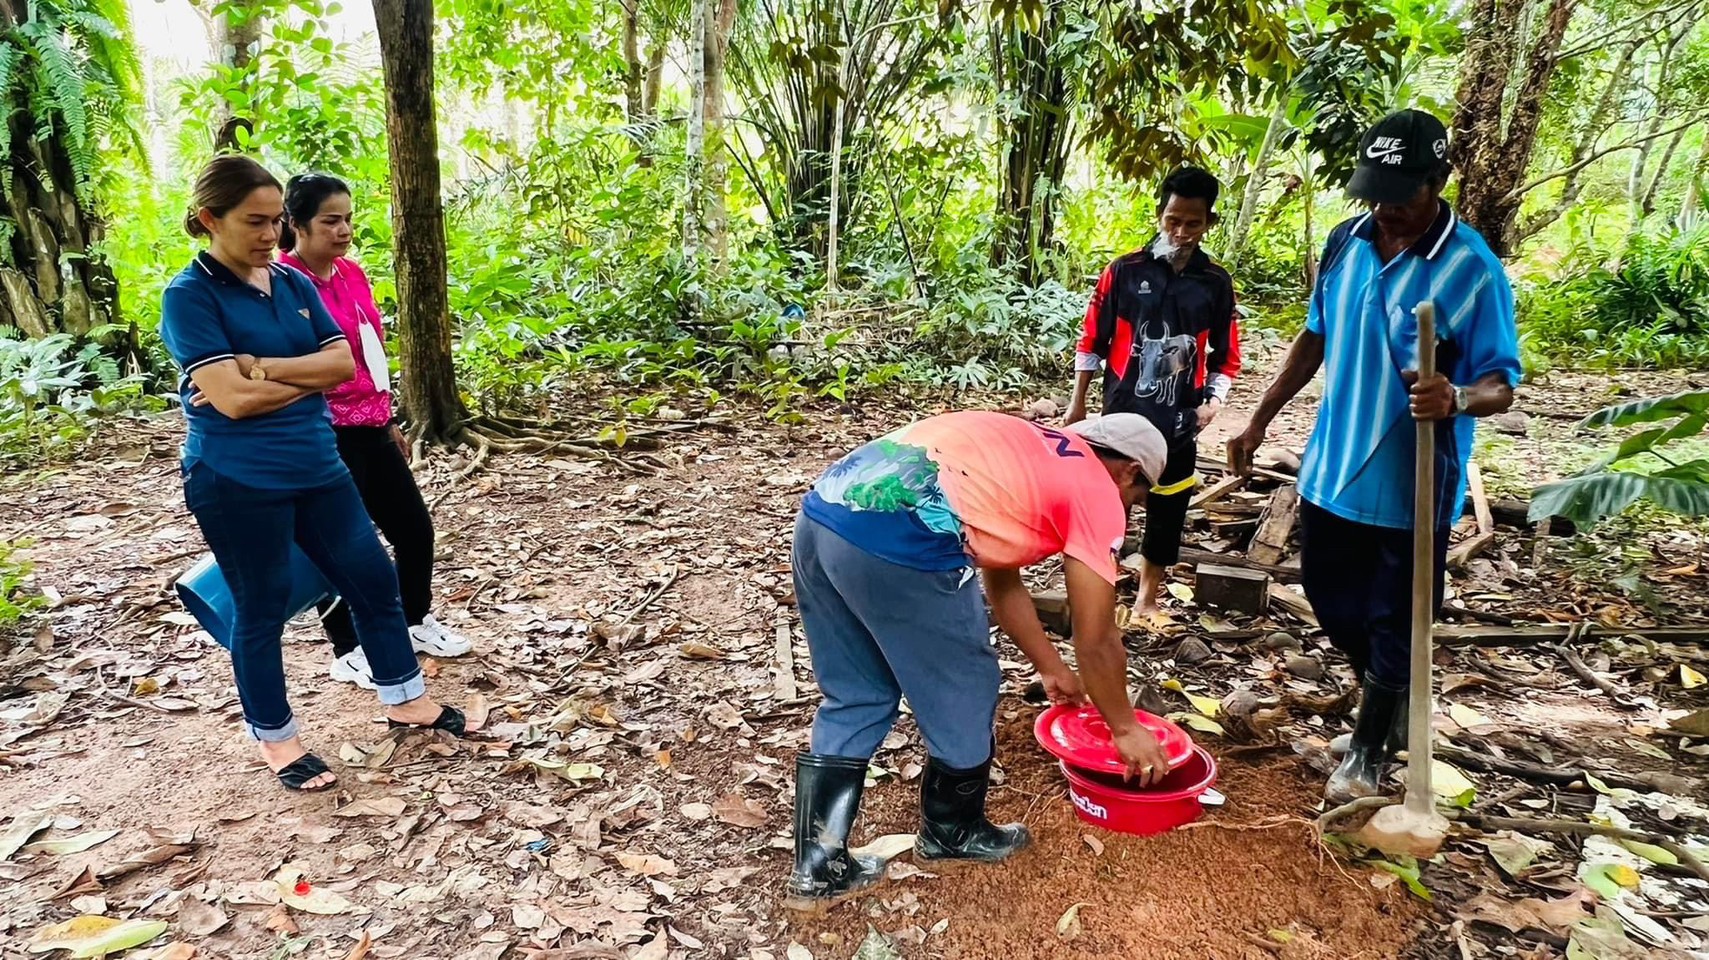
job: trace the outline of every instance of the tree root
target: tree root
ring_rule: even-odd
[[[1315,823],[1320,834],[1332,832],[1329,828],[1338,821],[1367,810],[1373,811],[1388,806],[1400,804],[1402,800],[1396,797],[1380,796],[1358,798],[1329,810],[1320,815]]]
[[[1627,694],[1610,681],[1596,675],[1584,662],[1572,648],[1571,644],[1583,630],[1581,624],[1571,631],[1567,640],[1556,647],[1558,653],[1571,669],[1582,681],[1604,693],[1618,709],[1630,711],[1641,709],[1641,705],[1632,701]]]
[[[1638,831],[1586,822],[1560,819],[1540,819],[1501,817],[1465,811],[1450,815],[1458,822],[1483,831],[1508,830],[1533,833],[1555,833],[1579,836],[1598,836],[1647,844],[1666,850],[1678,859],[1681,866],[1703,881],[1709,882],[1709,867],[1686,847],[1669,839]]]

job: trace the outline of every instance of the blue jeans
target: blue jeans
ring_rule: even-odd
[[[185,472],[185,499],[231,590],[235,609],[231,652],[236,683],[250,735],[261,741],[286,741],[298,733],[287,698],[281,644],[289,597],[289,548],[293,540],[348,603],[358,637],[371,665],[382,704],[400,704],[424,695],[425,685],[408,636],[395,570],[379,540],[352,480],[347,476],[332,485],[310,490],[275,490],[250,487],[228,479],[198,461]]]
[[[906,695],[930,755],[956,769],[977,767],[992,757],[994,719],[1001,679],[981,585],[972,570],[922,571],[898,565],[862,550],[802,513],[796,520],[792,557],[794,586],[815,676],[824,698],[812,722],[811,749],[818,754],[870,759],[894,724],[901,697]]]

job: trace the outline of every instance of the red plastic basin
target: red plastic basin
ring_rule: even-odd
[[[1221,798],[1211,789],[1217,777],[1217,763],[1206,750],[1195,745],[1187,761],[1171,770],[1159,784],[1149,788],[1139,788],[1122,780],[1121,776],[1076,768],[1064,762],[1061,767],[1069,782],[1069,796],[1081,820],[1112,831],[1138,835],[1159,834],[1196,820],[1202,813],[1206,803]]]

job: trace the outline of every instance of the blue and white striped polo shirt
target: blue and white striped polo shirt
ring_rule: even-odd
[[[1342,224],[1331,233],[1308,311],[1307,329],[1324,337],[1324,393],[1299,473],[1299,492],[1305,500],[1348,520],[1381,527],[1411,529],[1416,432],[1401,371],[1417,369],[1417,325],[1413,307],[1428,298],[1436,305],[1439,371],[1457,385],[1468,385],[1495,372],[1517,387],[1521,377],[1513,294],[1501,263],[1474,229],[1461,222],[1444,201],[1436,222],[1416,244],[1385,264],[1375,245],[1375,223],[1370,213]],[[1446,524],[1462,512],[1465,466],[1473,447],[1474,419],[1463,416],[1447,420],[1437,431],[1437,481],[1441,523]]]

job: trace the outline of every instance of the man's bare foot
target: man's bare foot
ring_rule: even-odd
[[[296,736],[288,740],[273,742],[263,741],[259,744],[262,757],[268,768],[276,774],[309,753]],[[319,790],[337,783],[336,777],[330,772],[319,775],[304,783],[300,789],[307,791]]]
[[[438,720],[443,708],[429,697],[424,695],[405,703],[387,706],[384,711],[387,719],[418,726],[430,726]]]

